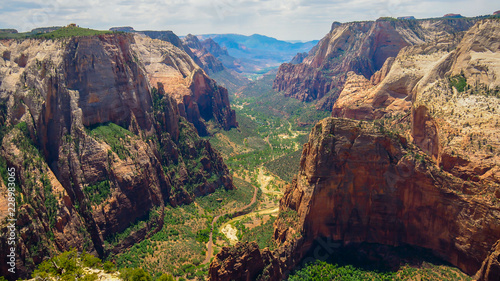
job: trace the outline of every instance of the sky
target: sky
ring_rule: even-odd
[[[458,13],[464,16],[474,16],[491,14],[500,9],[500,2],[496,0],[443,0],[439,1],[419,0],[355,0],[351,1],[337,0],[330,1],[324,0],[164,0],[109,0],[105,1],[93,0],[0,0],[0,28],[14,28],[21,32],[28,31],[34,28],[49,26],[62,26],[73,22],[83,27],[106,30],[116,26],[131,26],[137,30],[171,30],[179,36],[189,34],[236,33],[248,35],[261,34],[284,40],[319,40],[329,32],[332,22],[337,21],[342,22],[374,20],[382,16],[414,16],[418,18],[439,17],[448,13]]]

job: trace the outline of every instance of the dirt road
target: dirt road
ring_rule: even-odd
[[[254,186],[254,192],[253,197],[250,203],[230,213],[227,213],[219,215],[215,217],[214,218],[211,225],[211,231],[209,236],[209,240],[207,244],[207,248],[206,257],[204,261],[203,260],[203,264],[205,264],[209,263],[213,255],[213,230],[216,223],[219,218],[224,215],[229,214],[240,212],[249,207],[256,202],[256,200],[258,188]]]

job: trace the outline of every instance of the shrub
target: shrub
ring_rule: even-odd
[[[125,268],[121,270],[120,271],[120,278],[124,280],[125,281],[151,281],[152,279],[149,273],[145,271],[141,268]]]
[[[103,269],[104,269],[106,273],[108,273],[112,272],[116,270],[116,265],[112,262],[110,261],[106,261],[103,265]]]
[[[100,268],[102,267],[102,263],[101,259],[90,254],[83,252],[81,258],[82,262],[85,267],[96,268]]]
[[[163,274],[157,279],[155,280],[158,281],[173,281],[175,280],[173,276],[169,274],[165,274],[167,273]]]
[[[455,75],[457,76],[450,77],[449,80],[450,86],[456,88],[458,92],[464,92],[467,86],[467,82],[466,78],[462,75]]]
[[[78,258],[76,250],[73,250],[63,253],[51,259],[42,262],[32,274],[33,278],[42,278],[46,279],[52,276],[58,279],[69,280],[74,280],[84,275],[82,267],[78,265]]]

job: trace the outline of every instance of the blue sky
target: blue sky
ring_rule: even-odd
[[[445,0],[441,1],[387,0],[355,0],[351,1],[303,0],[167,0],[110,0],[106,1],[92,0],[0,0],[0,28],[14,28],[20,31],[27,31],[37,27],[61,25],[75,23],[83,27],[106,29],[115,26],[131,26],[138,30],[172,30],[178,35],[216,33],[237,33],[249,35],[258,33],[284,40],[305,40],[320,39],[328,32],[333,21],[346,22],[350,21],[373,20],[383,16],[405,16],[412,15],[418,18],[438,17],[448,13],[459,13],[465,16],[473,16],[491,14],[500,8],[500,4],[497,0],[493,1],[480,0],[464,1]]]

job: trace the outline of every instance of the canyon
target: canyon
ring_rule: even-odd
[[[0,40],[0,173],[4,180],[0,182],[0,252],[8,252],[7,168],[15,168],[18,242],[17,277],[26,279],[37,265],[49,257],[74,248],[125,265],[139,265],[153,272],[193,278],[201,273],[210,280],[282,280],[308,265],[308,261],[329,259],[349,252],[364,262],[387,263],[396,274],[409,262],[394,252],[423,253],[475,280],[496,281],[500,275],[500,119],[500,21],[493,17],[453,17],[419,20],[410,17],[346,23],[333,22],[330,32],[307,53],[302,50],[288,63],[252,82],[241,76],[241,60],[230,57],[227,45],[243,53],[254,41],[275,42],[259,36],[213,35],[179,37],[170,31],[136,31],[129,26],[86,36]],[[246,231],[242,218],[234,219],[232,241],[226,241],[216,228],[232,222],[230,214],[239,207],[257,215],[268,207],[276,217],[257,218]],[[0,273],[7,275],[7,257],[1,256]],[[178,254],[182,253],[209,258],[197,261]],[[265,187],[257,182],[264,176],[269,179]],[[248,205],[239,199],[254,196]],[[425,267],[417,254],[417,267]],[[208,266],[212,251],[218,252]],[[144,264],[129,262],[140,258]],[[177,245],[179,252],[168,251]],[[62,29],[79,29],[72,25]]]
[[[18,184],[16,191],[18,242],[17,277],[24,278],[47,256],[74,248],[97,254],[102,257],[116,253],[148,237],[163,226],[163,207],[189,203],[197,197],[211,193],[220,188],[233,189],[232,177],[221,157],[201,135],[207,134],[207,126],[229,129],[237,125],[234,112],[230,107],[227,90],[217,85],[192,59],[186,52],[170,43],[139,35],[115,33],[53,40],[35,39],[0,41],[0,52],[1,146],[0,151],[2,168],[15,167]],[[132,232],[125,240],[110,244],[116,234],[147,217],[147,222],[144,227]],[[1,275],[7,276],[6,256],[1,256]],[[6,253],[8,245],[3,234],[0,250]],[[1,192],[0,202],[7,203],[7,193]],[[2,222],[1,233],[6,233],[8,226]],[[5,183],[1,181],[2,190],[6,190]]]

